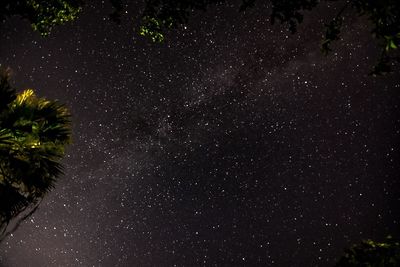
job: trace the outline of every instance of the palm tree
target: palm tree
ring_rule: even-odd
[[[11,87],[7,73],[3,71],[0,75],[0,241],[9,234],[16,230],[20,223],[35,211],[43,198],[53,187],[57,179],[62,173],[62,167],[59,161],[63,158],[66,145],[70,143],[71,132],[70,127],[70,115],[64,106],[55,101],[49,101],[43,98],[38,98],[31,89],[26,90],[19,94]]]

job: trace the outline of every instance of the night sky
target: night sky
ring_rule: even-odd
[[[88,6],[77,21],[58,27],[46,39],[31,30],[29,23],[18,18],[9,19],[0,25],[0,64],[12,68],[15,85],[18,89],[34,88],[38,95],[65,103],[73,115],[73,141],[64,160],[65,173],[34,215],[0,245],[0,266],[333,266],[346,247],[367,238],[382,240],[388,234],[399,236],[400,211],[399,150],[400,121],[397,112],[400,102],[400,76],[398,72],[384,77],[367,76],[378,57],[377,44],[372,40],[367,21],[347,13],[341,41],[335,43],[333,52],[326,58],[319,49],[323,28],[322,19],[332,18],[336,12],[325,7],[306,13],[306,18],[296,34],[290,34],[286,26],[270,25],[269,8],[261,3],[244,13],[237,13],[238,5],[213,7],[206,12],[194,13],[188,25],[168,33],[163,44],[155,44],[137,35],[138,18],[143,6],[139,3],[128,4],[120,26],[107,20],[112,9],[107,1]]]

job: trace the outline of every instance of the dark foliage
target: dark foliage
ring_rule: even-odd
[[[272,8],[271,19],[272,24],[278,21],[287,25],[291,32],[295,32],[298,26],[304,19],[303,11],[312,10],[322,2],[334,2],[343,6],[333,19],[328,19],[325,23],[325,37],[321,45],[322,51],[326,54],[331,51],[332,42],[339,40],[343,21],[343,15],[345,11],[356,16],[366,16],[372,25],[371,32],[373,37],[378,41],[381,51],[381,55],[371,74],[376,75],[391,72],[393,67],[400,59],[397,51],[400,44],[400,0],[347,0],[343,1],[331,0],[270,0]],[[154,42],[163,42],[167,31],[186,23],[194,11],[199,10],[206,11],[210,5],[221,4],[229,4],[227,0],[146,0],[138,34],[149,37]],[[75,19],[83,6],[85,0],[27,0],[23,1],[5,0],[5,3],[0,6],[0,19],[10,16],[18,15],[30,21],[32,27],[43,35],[48,35],[52,27]],[[110,15],[110,19],[115,22],[120,23],[125,0],[109,0],[114,8]],[[238,10],[243,11],[257,4],[257,0],[243,0]]]
[[[400,1],[394,0],[384,0],[380,1],[370,0],[352,0],[344,1],[326,0],[323,2],[334,2],[341,3],[342,7],[333,19],[328,19],[325,23],[325,36],[321,46],[322,51],[326,54],[330,52],[332,42],[339,40],[343,21],[343,15],[345,11],[356,16],[366,16],[371,23],[372,27],[371,32],[373,37],[378,41],[381,52],[381,56],[379,60],[371,74],[384,74],[391,71],[393,65],[399,61],[397,49],[400,42]],[[187,23],[191,13],[195,10],[206,10],[209,5],[214,4],[223,4],[228,2],[223,0],[204,0],[200,1],[182,0],[148,0],[146,6],[142,21],[142,25],[140,29],[140,34],[149,37],[156,42],[163,41],[165,32],[169,29],[177,27],[178,25]],[[296,32],[298,26],[303,20],[303,13],[313,9],[323,1],[317,0],[271,0],[272,9],[271,20],[273,24],[277,21],[284,24],[287,24],[291,32]],[[257,0],[244,0],[238,10],[243,11],[256,5]]]
[[[347,248],[344,255],[335,266],[338,267],[357,267],[361,266],[370,267],[396,267],[400,266],[400,243],[394,239],[389,236],[384,242],[377,242],[370,240],[363,241],[361,244],[355,245],[348,249]]]
[[[0,7],[0,20],[3,20],[4,18],[17,15],[28,20],[31,24],[33,29],[39,32],[44,36],[48,35],[53,27],[75,19],[80,11],[83,4],[83,0],[27,0],[23,1],[11,0],[2,0]]]

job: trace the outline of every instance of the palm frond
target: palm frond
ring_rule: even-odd
[[[8,100],[0,103],[4,107],[0,112],[0,228],[26,209],[37,203],[53,188],[57,180],[63,173],[62,166],[59,161],[64,157],[65,146],[70,143],[71,135],[70,115],[65,107],[56,101],[49,101],[43,98],[36,97],[33,90],[29,89],[15,96],[15,91],[10,90],[8,80],[0,80],[0,96],[9,94]]]

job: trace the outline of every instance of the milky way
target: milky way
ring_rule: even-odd
[[[44,39],[29,29],[29,24],[14,17],[1,25],[0,64],[12,68],[17,89],[34,88],[38,95],[66,103],[73,115],[73,142],[64,161],[65,174],[34,215],[0,246],[0,263],[4,266],[327,266],[333,266],[345,247],[367,238],[382,240],[388,234],[399,235],[399,122],[397,112],[399,102],[400,76],[371,77],[367,75],[378,57],[365,20],[348,16],[341,40],[334,45],[334,50],[327,58],[318,51],[323,26],[319,19],[333,15],[323,8],[307,14],[305,21],[293,36],[281,25],[269,25],[268,7],[260,6],[245,13],[237,14],[237,7],[213,7],[206,13],[195,13],[189,24],[169,33],[164,44],[153,44],[135,34],[137,10],[134,4],[129,5],[120,27],[106,20],[110,7],[106,6],[89,6],[77,22],[56,28],[50,37]]]

